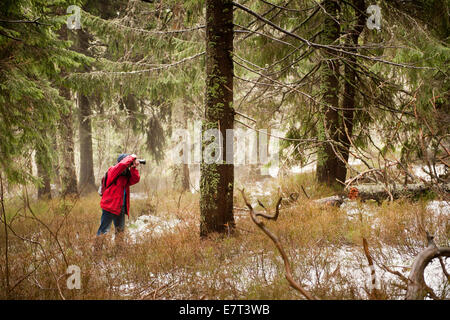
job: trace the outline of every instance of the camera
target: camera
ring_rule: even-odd
[[[146,164],[146,160],[144,159],[136,159],[140,162],[138,163],[145,165]]]

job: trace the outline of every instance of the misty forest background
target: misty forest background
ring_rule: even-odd
[[[450,299],[449,255],[450,232],[449,179],[450,146],[449,73],[449,0],[388,1],[282,0],[113,0],[81,1],[7,0],[0,2],[0,142],[1,232],[0,297],[10,299],[217,299]],[[200,120],[202,132],[217,128],[226,139],[226,129],[244,129],[279,141],[278,163],[233,165],[228,163],[174,163],[171,152],[180,140],[172,135],[178,129],[190,129]],[[125,244],[105,240],[100,255],[92,249],[100,219],[98,187],[104,173],[124,151],[148,160],[140,167],[141,181],[133,189]],[[81,289],[71,290],[66,287],[68,265],[78,265],[83,273]],[[367,21],[375,16],[366,10],[371,4],[380,7],[380,28],[368,28]],[[71,5],[80,6],[80,29],[68,29],[67,21],[76,22],[67,9]],[[228,153],[224,139],[222,154]]]

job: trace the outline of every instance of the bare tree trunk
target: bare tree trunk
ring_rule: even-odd
[[[35,145],[35,156],[34,158],[37,169],[37,175],[41,182],[37,188],[37,199],[51,199],[51,177],[52,159],[50,159],[44,145],[38,140]],[[30,174],[32,174],[32,158],[30,155],[27,159],[28,165],[30,169]],[[46,132],[42,129],[38,129],[41,136],[47,138],[49,137]]]
[[[63,111],[60,111],[60,120],[58,126],[60,140],[59,147],[59,151],[61,163],[60,171],[61,191],[61,196],[78,195],[77,184],[77,179],[75,167],[74,148],[73,112],[73,103],[69,89],[62,86],[59,89],[59,94],[67,100],[68,104],[67,110]],[[62,40],[68,40],[69,36],[68,29],[63,25],[58,32]]]
[[[183,176],[182,187],[183,191],[189,191],[190,189],[190,179],[189,164],[183,164]]]
[[[345,79],[344,84],[343,106],[341,128],[339,131],[339,141],[342,146],[338,148],[343,159],[338,159],[338,163],[336,177],[339,181],[345,182],[347,171],[347,165],[349,157],[349,151],[351,147],[350,140],[352,136],[354,116],[356,104],[356,62],[356,57],[352,55],[346,57],[344,72]],[[364,13],[365,5],[364,0],[353,0],[353,5],[355,9],[355,14],[357,18],[355,26],[348,32],[348,38],[345,40],[349,47],[348,51],[351,52],[357,53],[358,38],[363,30],[365,23],[365,17]]]
[[[4,204],[4,195],[3,178],[1,174],[0,175],[0,199],[2,215],[2,219],[4,224],[5,242],[5,278],[6,298],[10,297],[9,296],[10,286],[10,280],[9,261],[8,250],[9,246],[8,239],[9,241],[8,234],[8,230],[6,212]]]
[[[183,163],[183,171],[182,186],[182,190],[185,191],[189,191],[191,183],[190,184],[190,179],[189,164],[187,163]],[[183,120],[184,128],[186,128],[186,130],[188,126],[187,111],[186,105],[184,102],[183,107]]]
[[[91,121],[90,117],[92,113],[91,110],[91,98],[78,91],[77,95],[79,115],[80,155],[79,182],[79,187],[80,193],[86,194],[91,192],[96,191],[95,180],[93,165],[92,131]],[[90,36],[85,30],[81,29],[77,31],[75,40],[76,44],[74,49],[78,52],[89,55],[88,51]],[[84,68],[84,71],[89,71],[90,68]]]
[[[49,168],[51,165],[46,158],[42,149],[38,146],[36,149],[35,157],[35,161],[37,169],[37,173],[38,177],[42,179],[42,185],[38,185],[38,199],[51,199],[51,194],[50,175]]]
[[[56,186],[56,190],[60,191],[61,189],[61,182],[60,163],[61,165],[60,156],[58,150],[60,150],[60,142],[58,141],[58,137],[56,133],[53,138],[53,142],[55,147],[55,150],[57,150],[57,152],[55,152],[55,157],[52,163],[53,180]]]
[[[338,141],[339,116],[338,112],[339,102],[339,84],[338,77],[339,67],[334,52],[328,50],[324,50],[321,72],[321,76],[322,80],[321,89],[323,93],[323,103],[326,105],[320,107],[325,117],[318,122],[318,138],[322,143],[318,150],[318,158],[316,174],[318,182],[332,184],[336,184],[338,164],[338,160],[333,143],[325,142],[327,140]],[[336,1],[328,0],[323,3],[324,10],[326,11],[323,33],[323,40],[324,44],[332,44],[339,38],[340,27],[337,21],[338,7]]]
[[[224,140],[220,148],[223,161],[216,161],[212,163],[206,163],[203,156],[201,165],[200,196],[200,236],[206,236],[213,231],[223,233],[234,228],[233,203],[234,166],[225,162],[227,152],[226,145],[227,138],[225,129],[232,129],[234,120],[233,104],[233,63],[232,59],[233,45],[233,9],[231,0],[206,0],[206,95],[205,118],[202,127],[202,132],[211,129],[219,129]],[[204,141],[204,146],[211,141]]]
[[[93,163],[92,131],[90,116],[91,114],[91,108],[89,98],[78,92],[79,114],[79,124],[80,146],[80,155],[79,188],[81,193],[85,194],[96,191]]]

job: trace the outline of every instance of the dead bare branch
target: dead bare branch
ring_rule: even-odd
[[[409,281],[406,294],[406,300],[422,300],[428,292],[433,299],[436,295],[430,289],[426,284],[424,278],[424,271],[428,264],[435,258],[444,256],[446,257],[450,257],[450,247],[439,247],[435,244],[433,235],[432,237],[427,231],[428,247],[417,255],[413,263],[409,277],[408,276]]]
[[[285,252],[281,243],[277,236],[274,235],[262,222],[257,219],[257,215],[270,219],[276,220],[279,211],[278,208],[281,202],[282,198],[279,199],[276,208],[276,212],[273,217],[265,214],[256,214],[253,209],[251,205],[247,200],[244,189],[241,189],[241,191],[244,201],[249,209],[250,211],[250,216],[253,222],[271,239],[277,248],[281,255],[284,263],[285,269],[285,274],[286,278],[291,286],[292,287],[303,295],[306,299],[311,300],[317,300],[317,298],[307,291],[302,285],[295,281],[292,275],[291,267],[286,252]]]
[[[363,245],[364,253],[368,261],[368,263],[371,273],[371,290],[369,295],[371,300],[372,299],[378,299],[380,295],[379,291],[376,287],[376,274],[374,265],[372,257],[369,251],[367,239],[363,237],[362,239],[363,241]]]

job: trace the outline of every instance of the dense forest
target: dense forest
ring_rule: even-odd
[[[271,300],[314,299],[450,299],[450,82],[450,0],[387,1],[339,0],[6,0],[0,2],[0,257],[0,299],[267,299]]]

